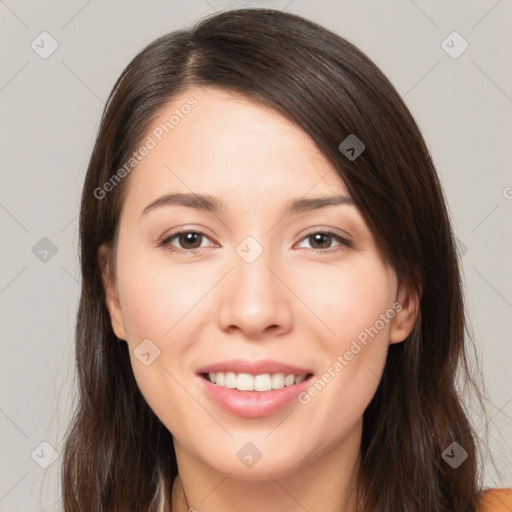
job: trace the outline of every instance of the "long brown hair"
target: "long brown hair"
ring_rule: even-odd
[[[101,243],[111,243],[114,248],[127,177],[105,194],[97,193],[125,163],[147,133],[150,122],[166,103],[191,86],[214,86],[237,92],[280,112],[308,134],[342,178],[373,233],[382,254],[402,282],[410,284],[421,296],[420,317],[406,342],[391,345],[380,386],[364,414],[358,494],[360,511],[419,512],[476,511],[479,488],[476,437],[466,415],[457,380],[472,384],[466,355],[464,310],[458,260],[446,205],[434,165],[416,122],[387,78],[368,57],[346,40],[316,24],[295,15],[268,9],[229,10],[206,18],[190,29],[172,32],[152,42],[131,61],[116,82],[107,101],[85,179],[80,213],[80,242],[82,289],[76,328],[76,353],[79,399],[65,445],[62,479],[64,509],[68,512],[157,511],[160,494],[169,500],[169,488],[178,472],[171,434],[143,400],[132,372],[127,344],[116,339],[105,303],[98,252]],[[363,153],[352,161],[338,147],[352,133],[366,145]],[[467,459],[455,470],[441,455],[454,441],[467,452]]]

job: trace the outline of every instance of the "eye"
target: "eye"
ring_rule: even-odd
[[[302,239],[301,243],[306,240],[309,240],[312,245],[311,250],[320,253],[333,252],[331,245],[333,241],[337,241],[339,245],[335,246],[335,250],[339,250],[345,248],[349,248],[353,247],[353,242],[345,238],[332,232],[326,231],[319,231],[315,232],[312,232]]]
[[[201,242],[205,239],[209,239],[205,234],[199,231],[191,230],[182,230],[170,234],[160,241],[159,247],[166,247],[171,252],[190,252],[194,254],[201,248],[204,247]],[[175,241],[182,247],[177,247],[172,242]]]
[[[204,232],[186,229],[174,232],[168,235],[159,242],[159,247],[164,247],[171,252],[179,252],[196,254],[199,249],[209,246],[201,244],[205,239],[210,240]],[[327,231],[317,231],[306,235],[301,242],[308,240],[313,246],[309,248],[314,252],[319,253],[330,253],[345,248],[349,248],[353,247],[353,242],[335,233]],[[338,245],[332,246],[332,242],[338,242]],[[178,247],[172,242],[177,242],[180,246]]]

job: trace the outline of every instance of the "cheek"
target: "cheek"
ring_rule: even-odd
[[[344,348],[346,342],[355,338],[366,329],[372,327],[382,314],[392,307],[396,296],[397,283],[394,274],[385,267],[376,254],[369,252],[348,257],[339,265],[316,265],[314,271],[305,267],[293,269],[289,277],[293,282],[293,289],[310,311],[308,318],[314,313],[324,327],[322,331],[324,343],[336,350]],[[379,329],[389,334],[389,324]]]
[[[120,258],[118,267],[119,291],[124,322],[132,342],[145,338],[155,339],[163,343],[173,335],[173,330],[183,327],[182,320],[186,323],[195,318],[196,308],[218,278],[209,271],[206,265],[175,265],[169,263],[164,254],[157,257],[150,251],[137,253],[131,253],[129,257]]]
[[[180,367],[187,364],[187,349],[194,338],[193,333],[186,332],[187,326],[196,321],[194,305],[200,300],[201,276],[191,279],[190,272],[167,264],[160,263],[161,258],[151,258],[151,251],[128,251],[125,244],[125,252],[120,254],[117,263],[119,293],[124,324],[126,328],[133,372],[140,391],[151,408],[171,432],[181,432],[183,420],[179,416],[170,412],[175,410],[182,411],[182,416],[189,417],[185,413],[190,407],[190,397],[180,384],[184,382]],[[144,358],[143,353],[150,353],[149,358]],[[142,351],[138,348],[143,346],[147,347]]]
[[[394,315],[393,305],[396,297],[396,280],[394,274],[388,271],[380,261],[375,258],[370,258],[366,261],[362,261],[360,268],[349,274],[341,295],[340,311],[337,316],[336,330],[341,333],[339,343],[335,343],[336,353],[331,353],[339,362],[341,356],[343,367],[341,381],[357,392],[367,393],[373,391],[380,378],[389,345],[389,336],[392,319]]]
[[[179,265],[171,264],[165,252],[155,254],[152,250],[130,247],[129,241],[125,241],[123,246],[119,246],[117,264],[118,287],[124,324],[126,329],[133,371],[140,389],[146,400],[159,416],[164,415],[170,401],[176,405],[190,400],[178,383],[183,381],[183,369],[190,366],[190,348],[197,338],[196,334],[205,319],[206,295],[218,280],[218,272],[212,271],[212,266],[188,264]],[[136,357],[145,342],[152,357],[154,353],[159,355],[147,367]]]
[[[311,415],[311,428],[326,429],[333,438],[345,431],[360,418],[373,396],[379,384],[388,351],[390,326],[396,310],[392,308],[396,295],[396,277],[375,257],[371,256],[353,261],[338,272],[327,271],[323,274],[320,268],[315,274],[316,290],[324,289],[324,293],[309,294],[314,303],[311,309],[321,312],[321,320],[333,333],[322,338],[321,349],[324,356],[324,370],[300,398],[300,402],[315,413]],[[327,434],[326,439],[332,438]]]

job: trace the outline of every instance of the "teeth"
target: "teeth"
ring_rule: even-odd
[[[230,388],[232,389],[237,387],[237,378],[236,374],[232,372],[229,372],[225,374],[224,385],[226,388]]]
[[[241,373],[237,375],[237,382],[236,389],[246,391],[253,391],[254,389],[254,378],[252,375],[248,374]]]
[[[272,389],[281,389],[285,384],[285,377],[283,373],[278,373],[271,376],[271,383]]]
[[[208,374],[209,379],[212,383],[222,387],[244,391],[269,391],[273,389],[278,389],[300,383],[306,379],[306,375],[299,375],[279,373],[273,374],[266,373],[254,376],[250,374],[244,373],[237,374],[233,372],[217,372]]]
[[[253,378],[254,384],[254,390],[257,391],[268,391],[272,389],[272,382],[271,375],[269,374],[264,374],[262,375],[258,375]]]

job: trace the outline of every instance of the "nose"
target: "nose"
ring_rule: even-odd
[[[285,284],[287,279],[284,271],[277,261],[271,258],[270,251],[264,251],[251,264],[235,253],[233,259],[233,270],[218,284],[217,297],[219,306],[218,313],[218,324],[222,330],[242,333],[246,338],[259,339],[270,336],[277,336],[288,332],[292,327],[292,302],[293,296]]]

